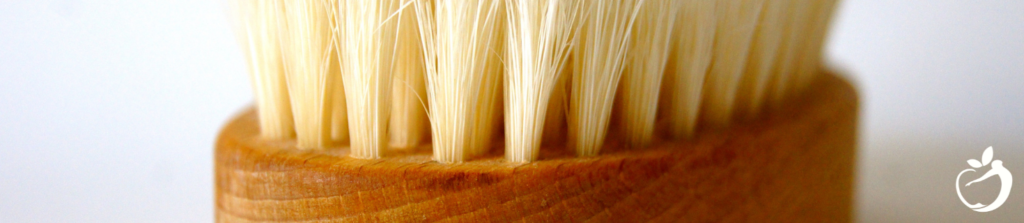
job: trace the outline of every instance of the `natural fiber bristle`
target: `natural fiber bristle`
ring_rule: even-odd
[[[717,20],[714,1],[692,0],[681,1],[683,5],[677,23],[672,59],[663,86],[666,95],[665,106],[662,112],[668,120],[669,131],[673,138],[682,139],[692,137],[695,131],[698,120],[704,84],[712,57],[712,50],[716,28]]]
[[[794,1],[791,11],[782,22],[783,28],[783,36],[778,51],[772,74],[771,81],[767,90],[767,96],[770,101],[779,105],[792,86],[793,74],[797,69],[798,55],[805,39],[806,20],[810,14],[809,0],[791,0]]]
[[[785,99],[801,91],[804,85],[808,85],[821,64],[819,60],[822,42],[836,1],[832,0],[817,1],[813,0],[792,0],[793,7],[787,11],[786,19],[782,22],[784,27],[784,36],[780,44],[779,55],[776,61],[772,79],[766,96],[771,104],[779,107]]]
[[[752,38],[758,21],[764,0],[717,0],[715,10],[718,18],[713,50],[713,57],[710,69],[704,85],[703,99],[704,103],[702,113],[707,124],[714,128],[723,128],[730,124],[740,83],[747,60]]]
[[[330,140],[331,109],[333,94],[329,91],[339,77],[330,74],[330,57],[333,47],[331,41],[332,36],[327,12],[324,5],[319,0],[286,0],[284,9],[285,29],[283,42],[285,70],[295,123],[298,147],[303,148],[322,148],[327,145]]]
[[[330,88],[330,92],[332,93],[331,138],[331,142],[348,143],[350,137],[349,130],[347,106],[344,84],[340,80],[336,79]],[[340,60],[337,58],[338,54],[331,54],[330,63],[329,75],[333,75],[337,77],[341,76]]]
[[[430,140],[436,161],[457,164],[501,146],[494,137],[504,134],[504,157],[511,162],[530,162],[539,158],[542,146],[566,146],[580,156],[597,156],[608,137],[621,140],[626,147],[642,148],[659,140],[659,131],[674,140],[687,140],[703,129],[715,130],[729,127],[734,122],[751,121],[784,105],[813,82],[821,67],[821,52],[835,0],[418,0],[345,1],[341,0],[277,0],[257,1],[231,0],[239,21],[239,37],[253,81],[262,137],[269,140],[288,140],[294,136],[299,148],[323,148],[348,143],[353,158],[378,159],[387,148],[416,148]],[[618,127],[609,134],[609,124]]]
[[[806,3],[810,5],[810,17],[807,17],[804,24],[808,29],[805,33],[806,42],[803,42],[802,51],[800,54],[800,58],[797,62],[799,69],[794,73],[798,76],[794,82],[795,86],[791,91],[794,94],[802,92],[810,85],[820,68],[821,64],[823,44],[836,2],[836,0],[819,0]]]
[[[370,159],[379,158],[382,150],[387,147],[387,131],[390,115],[393,73],[395,69],[396,48],[399,31],[401,1],[397,0],[361,1],[329,0],[331,7],[324,10],[333,16],[333,39],[338,49],[340,62],[342,70],[341,75],[345,90],[349,126],[351,157]]]
[[[571,76],[572,68],[572,60],[571,56],[563,65],[556,83],[549,98],[542,135],[541,146],[564,146],[567,135],[567,128],[566,118],[568,107],[568,94],[570,86],[568,82]]]
[[[295,130],[286,82],[280,42],[280,37],[283,9],[280,1],[263,1],[231,0],[233,11],[239,19],[239,26],[238,37],[245,55],[252,82],[259,114],[260,132],[262,137],[269,139],[283,139],[293,136]]]
[[[583,5],[582,31],[579,41],[574,48],[574,66],[568,119],[569,127],[569,146],[574,149],[579,156],[595,156],[603,145],[607,130],[613,102],[622,73],[625,58],[630,46],[631,31],[642,1],[595,0]]]
[[[792,7],[793,0],[774,0],[765,2],[761,15],[760,21],[753,36],[751,47],[745,70],[742,79],[737,100],[739,104],[736,106],[746,108],[740,112],[747,119],[753,118],[760,113],[765,99],[766,90],[771,77],[771,73],[780,47],[783,36],[785,9]]]
[[[574,43],[574,26],[578,11],[578,2],[573,0],[525,1],[505,0],[508,16],[505,62],[504,94],[505,108],[505,158],[513,162],[528,162],[536,159],[539,151],[551,97],[567,59],[570,48]]]
[[[429,134],[428,130],[429,124],[425,111],[426,95],[424,79],[424,65],[422,47],[415,12],[412,7],[403,8],[400,20],[396,59],[392,88],[392,107],[389,131],[390,145],[395,148],[410,148],[420,145]],[[413,0],[403,0],[403,4],[407,4]]]
[[[500,53],[499,32],[503,23],[504,12],[501,8],[501,2],[496,0],[462,1],[437,0],[439,1],[416,1],[415,6],[423,46],[426,69],[426,81],[434,156],[437,161],[447,163],[462,162],[471,156],[487,149],[494,129],[493,116],[499,95],[496,89],[501,78],[500,70],[493,67],[498,65]]]
[[[640,9],[632,35],[632,46],[622,81],[620,106],[622,114],[620,118],[622,129],[621,133],[627,145],[631,147],[643,147],[650,143],[653,136],[661,86],[671,49],[671,40],[678,14],[683,5],[683,1],[649,1],[640,6]]]

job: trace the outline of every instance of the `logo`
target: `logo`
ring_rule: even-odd
[[[983,152],[981,161],[970,159],[966,162],[973,168],[965,169],[958,174],[956,181],[956,187],[958,195],[963,204],[977,212],[988,212],[999,208],[1007,199],[1011,190],[1012,180],[1012,174],[1003,165],[1002,160],[993,160],[993,148],[990,146]],[[965,187],[969,187],[974,183],[983,181],[993,176],[998,176],[1001,183],[1000,191],[996,199],[991,203],[987,205],[979,203],[971,204],[963,197],[961,190],[960,177],[967,172],[976,172],[976,169],[988,166],[991,164],[991,168],[981,177],[970,182],[966,183]]]

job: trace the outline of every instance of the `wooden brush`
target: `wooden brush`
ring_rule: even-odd
[[[850,221],[857,114],[857,93],[848,83],[822,68],[820,56],[835,0],[391,0],[369,1],[321,0],[231,0],[256,95],[256,105],[231,120],[220,134],[215,150],[217,222],[317,222],[526,221],[530,222],[743,221]]]

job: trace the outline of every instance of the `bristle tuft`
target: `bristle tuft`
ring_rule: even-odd
[[[760,14],[764,0],[720,0],[716,2],[717,28],[714,43],[712,63],[704,87],[703,119],[711,128],[723,128],[730,124],[734,109],[736,96],[747,60],[752,39]]]
[[[284,34],[283,48],[285,53],[284,62],[286,69],[287,82],[295,121],[298,148],[323,148],[329,143],[331,134],[331,110],[333,94],[328,90],[334,85],[337,78],[329,73],[330,57],[332,50],[329,19],[326,8],[318,0],[287,0],[284,15],[286,28]]]
[[[431,132],[435,160],[445,163],[456,163],[487,150],[494,130],[497,126],[494,120],[496,106],[500,100],[498,88],[501,80],[500,55],[500,32],[504,23],[504,13],[499,0],[459,1],[438,0],[436,1],[415,1],[415,6],[424,52],[424,58],[426,66],[426,82]]]
[[[337,12],[333,13],[335,42],[339,50],[342,72],[342,76],[348,108],[351,156],[356,158],[371,159],[380,158],[381,151],[387,147],[387,130],[390,117],[392,77],[395,70],[396,47],[399,31],[401,1],[397,0],[363,1],[342,1],[337,1]]]
[[[801,93],[811,84],[821,68],[821,62],[824,42],[836,2],[836,0],[822,0],[818,1],[812,1],[810,8],[810,18],[807,19],[805,25],[808,26],[805,34],[807,39],[803,44],[799,60],[796,61],[798,68],[795,73],[796,77],[794,81],[795,86],[791,91],[795,94]]]
[[[392,106],[389,133],[390,146],[394,148],[406,149],[418,146],[425,138],[429,136],[428,121],[425,110],[426,93],[424,79],[424,62],[417,21],[412,7],[408,7],[402,10],[402,14],[400,19],[397,51],[392,89]],[[414,0],[403,0],[404,5]]]
[[[662,139],[655,132],[663,131],[673,140],[686,140],[707,129],[723,129],[735,122],[748,122],[776,110],[804,92],[821,72],[822,49],[836,0],[541,0],[391,0],[369,1],[322,0],[278,0],[258,1],[230,0],[238,21],[238,36],[252,77],[262,139],[296,141],[299,148],[328,148],[333,143],[349,143],[351,157],[376,160],[388,148],[416,148],[430,137],[435,161],[455,164],[489,152],[503,132],[505,157],[510,162],[532,162],[540,157],[542,146],[567,146],[579,156],[597,156],[608,137],[626,147],[642,148]],[[618,127],[609,137],[609,124]]]
[[[579,41],[574,48],[574,69],[572,73],[569,114],[569,147],[574,148],[578,156],[595,156],[603,145],[606,134],[614,100],[625,62],[626,54],[630,49],[630,35],[640,6],[643,1],[592,0],[585,3],[582,8],[583,17],[581,21],[582,29]]]
[[[761,17],[753,37],[752,43],[737,100],[737,107],[746,108],[739,111],[744,119],[751,119],[757,117],[760,113],[766,98],[767,87],[772,78],[771,73],[775,64],[784,34],[785,9],[791,7],[792,0],[766,0],[762,10]]]
[[[620,103],[621,111],[620,121],[623,128],[622,135],[627,146],[637,148],[646,146],[652,141],[655,124],[655,116],[657,112],[661,86],[670,51],[671,39],[683,1],[650,1],[642,5],[633,31],[631,56],[629,56],[622,82]]]
[[[676,29],[676,34],[673,52],[673,62],[669,64],[664,86],[667,105],[662,113],[667,116],[669,132],[675,139],[685,139],[693,136],[697,126],[700,108],[703,96],[703,87],[712,57],[714,38],[716,31],[717,18],[715,9],[716,5],[715,1],[693,0],[684,0],[682,8]]]
[[[577,0],[528,1],[506,0],[509,20],[505,62],[505,158],[512,162],[529,162],[537,159],[552,94],[555,89],[568,56],[569,50],[574,43],[573,36],[578,7]]]
[[[268,139],[284,139],[293,136],[295,130],[285,77],[281,48],[281,38],[280,33],[283,13],[283,9],[280,1],[263,1],[233,0],[231,5],[239,19],[239,41],[244,52],[254,89],[259,120],[261,136]]]

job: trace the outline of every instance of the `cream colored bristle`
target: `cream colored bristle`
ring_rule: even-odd
[[[755,32],[743,78],[742,83],[737,99],[739,102],[737,106],[745,108],[743,112],[745,118],[749,119],[757,116],[760,112],[766,99],[765,94],[769,83],[772,77],[772,73],[784,33],[784,22],[786,10],[791,7],[792,0],[765,0],[760,21]]]
[[[704,82],[712,57],[712,52],[717,25],[716,6],[716,1],[694,0],[684,0],[677,24],[672,60],[668,67],[664,86],[667,104],[663,110],[663,114],[667,115],[669,132],[675,139],[682,139],[692,137],[695,131],[702,100],[702,93]]]
[[[716,14],[718,18],[711,66],[703,90],[702,120],[708,125],[715,128],[722,128],[728,125],[733,114],[736,96],[747,60],[753,34],[756,28],[764,0],[718,0],[716,4]]]
[[[582,8],[581,31],[579,41],[574,48],[574,55],[568,119],[569,133],[568,145],[580,156],[595,156],[603,145],[607,131],[613,103],[622,73],[626,54],[629,50],[631,31],[642,1],[593,0],[583,2]]]
[[[794,2],[782,22],[783,24],[783,34],[778,51],[771,76],[771,80],[766,95],[769,104],[775,107],[781,105],[788,91],[798,64],[796,64],[800,47],[806,38],[805,32],[809,11],[808,11],[810,2],[816,0],[790,0]]]
[[[318,0],[286,0],[284,17],[286,26],[283,41],[285,72],[295,121],[297,144],[298,148],[324,148],[330,141],[332,102],[333,94],[330,90],[337,78],[329,73],[330,57],[332,50],[329,17],[325,6]]]
[[[498,28],[494,37],[488,38],[491,42],[486,44],[489,52],[484,58],[485,62],[485,68],[480,87],[480,92],[476,104],[478,113],[474,115],[474,121],[471,120],[474,137],[471,137],[471,145],[468,149],[468,156],[471,157],[483,154],[493,147],[492,143],[496,133],[500,128],[500,123],[502,123],[503,113],[502,94],[504,87],[502,84],[504,69],[501,56],[504,52],[504,35],[505,15],[503,7],[495,23]]]
[[[251,77],[256,100],[261,137],[272,139],[279,139],[290,138],[295,132],[288,91],[286,83],[280,43],[281,39],[279,35],[283,10],[281,1],[263,1],[233,0],[231,5],[239,19],[239,41],[245,54],[249,72]]]
[[[399,32],[401,2],[397,0],[360,1],[330,0],[337,5],[336,11],[331,10],[334,21],[334,40],[338,47],[342,70],[341,74],[345,90],[349,126],[351,157],[367,159],[380,158],[381,151],[387,147],[387,131],[391,108],[392,78],[395,67],[396,46]]]
[[[619,119],[623,128],[622,134],[627,146],[637,148],[648,145],[652,140],[661,87],[665,69],[671,50],[672,36],[675,24],[678,20],[677,15],[683,5],[684,1],[649,1],[642,5],[633,30],[632,47],[622,79],[621,96],[620,105],[622,114]]]
[[[429,123],[425,110],[426,96],[424,78],[424,69],[422,49],[414,11],[412,7],[403,9],[400,21],[397,51],[392,88],[392,106],[389,131],[389,138],[391,147],[398,148],[411,148],[417,146],[429,135],[428,128]],[[408,2],[413,0],[402,0]]]
[[[493,118],[495,105],[500,98],[497,89],[501,76],[498,56],[501,54],[499,40],[504,18],[504,13],[499,0],[459,1],[436,0],[438,1],[415,1],[415,8],[423,45],[426,76],[427,95],[429,108],[428,115],[431,122],[432,143],[435,160],[445,163],[453,163],[465,161],[468,157],[486,150],[490,144],[491,134],[496,127]]]
[[[798,65],[794,82],[794,87],[790,90],[795,94],[801,93],[813,81],[821,66],[822,50],[828,26],[831,20],[831,16],[835,6],[836,0],[821,0],[810,3],[810,17],[806,20],[808,28],[805,33],[807,40],[804,44],[799,55],[800,57],[796,62]]]
[[[567,134],[566,115],[568,108],[568,93],[569,89],[568,80],[571,74],[572,67],[570,58],[563,67],[559,78],[549,98],[548,107],[542,135],[542,146],[564,146]]]
[[[329,90],[332,94],[331,136],[331,140],[337,143],[349,143],[348,119],[346,98],[344,89],[344,85],[340,79],[341,72],[340,63],[337,53],[331,53],[329,61],[330,61],[329,75],[336,77],[336,78]]]
[[[821,53],[836,0],[477,0],[473,1],[453,0],[272,0],[264,1],[230,0],[239,20],[239,37],[253,81],[262,138],[287,140],[294,135],[298,148],[326,148],[332,143],[349,143],[352,158],[378,159],[386,148],[416,148],[430,137],[435,161],[454,164],[488,152],[503,132],[506,161],[529,162],[537,160],[543,146],[567,146],[579,156],[597,156],[608,137],[611,121],[617,125],[613,138],[622,139],[625,147],[640,148],[659,140],[655,130],[662,128],[675,140],[692,138],[700,128],[726,128],[734,121],[748,121],[763,115],[768,108],[778,109],[809,87],[821,71]]]
[[[508,20],[506,45],[504,86],[505,106],[505,159],[512,162],[529,162],[537,159],[552,94],[560,80],[560,75],[568,57],[570,47],[574,44],[573,38],[578,4],[578,0],[559,0],[543,1],[521,0],[505,0],[509,19]]]

